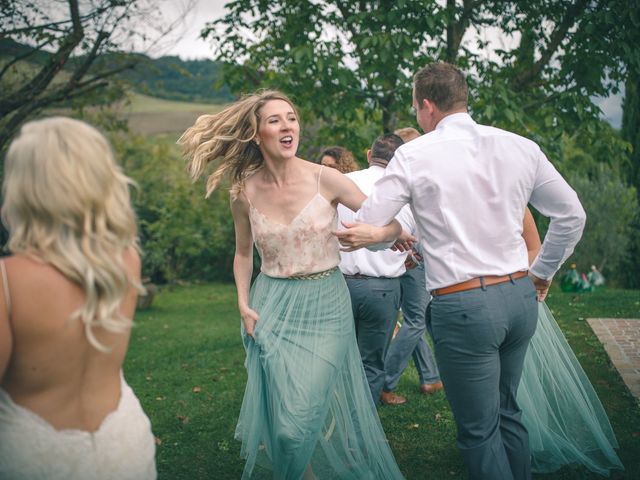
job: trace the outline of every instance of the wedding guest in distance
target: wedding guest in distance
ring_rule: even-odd
[[[400,405],[406,403],[406,397],[393,393],[404,370],[407,366],[410,358],[413,358],[419,379],[419,392],[423,394],[432,394],[443,389],[437,365],[430,347],[425,339],[427,306],[430,300],[430,294],[426,291],[424,265],[421,254],[416,250],[420,248],[417,243],[405,262],[406,272],[400,277],[401,297],[401,306],[403,321],[402,326],[392,341],[385,359],[385,380],[381,397],[382,403],[390,405]],[[415,128],[407,127],[396,130],[395,134],[401,137],[405,144],[421,135]]]
[[[329,147],[326,147],[321,153],[319,157],[319,164],[336,169],[342,173],[348,173],[359,169],[358,165],[352,153],[343,147],[337,146],[333,146]]]

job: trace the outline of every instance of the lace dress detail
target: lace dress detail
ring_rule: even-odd
[[[75,429],[57,430],[42,418],[30,410],[14,403],[6,391],[0,388],[0,478],[4,480],[24,479],[37,480],[105,480],[110,479],[151,480],[156,478],[155,459],[155,441],[150,427],[150,423],[134,393],[121,376],[121,397],[116,410],[107,415],[97,431],[89,432]]]
[[[0,480],[154,480],[157,476],[155,462],[155,439],[151,430],[151,424],[134,393],[120,372],[121,393],[117,408],[106,416],[97,431],[91,432],[75,429],[56,430],[52,425],[31,410],[15,403],[9,394],[0,386]],[[11,298],[4,260],[0,261],[0,273],[3,283],[3,292],[8,315],[11,316]]]
[[[283,278],[316,273],[332,269],[340,263],[339,243],[331,232],[337,228],[337,213],[335,207],[319,193],[319,182],[323,167],[321,167],[318,177],[318,191],[294,218],[287,225],[272,221],[258,210],[250,201],[250,219],[254,243],[262,260],[261,271],[266,275],[277,278]]]

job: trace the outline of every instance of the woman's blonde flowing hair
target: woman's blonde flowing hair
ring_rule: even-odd
[[[73,319],[81,318],[88,341],[98,350],[109,351],[96,339],[93,329],[99,327],[112,332],[123,332],[131,328],[131,321],[120,314],[120,304],[132,283],[140,292],[143,288],[128,275],[123,260],[123,252],[130,247],[137,248],[136,218],[130,203],[129,186],[133,182],[123,174],[116,164],[109,143],[96,129],[80,121],[60,116],[26,123],[11,144],[6,155],[3,188],[2,220],[10,232],[8,247],[11,252],[27,255],[52,265],[71,281],[80,286],[86,295],[85,304],[72,315]]]
[[[206,184],[206,198],[212,193],[224,177],[230,176],[234,186],[241,184],[242,180],[261,166],[264,160],[259,148],[254,140],[258,132],[260,117],[260,110],[269,100],[282,100],[290,104],[299,118],[296,108],[287,96],[276,90],[266,90],[261,92],[247,95],[216,114],[200,116],[192,126],[179,138],[178,143],[182,145],[184,155],[188,162],[187,169],[191,178],[194,182],[201,177],[209,163],[221,161],[213,173],[208,176]]]

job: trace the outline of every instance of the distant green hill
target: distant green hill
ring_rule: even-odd
[[[161,57],[156,60],[142,55],[140,61],[134,69],[123,72],[120,77],[129,82],[135,91],[147,95],[172,100],[213,103],[226,103],[234,98],[228,88],[221,80],[221,64],[210,60],[194,60],[184,61],[177,57]]]
[[[161,57],[157,59],[153,59],[145,55],[132,53],[116,53],[101,57],[99,61],[107,64],[114,63],[121,63],[135,58],[137,62],[135,69],[127,70],[119,74],[118,78],[129,84],[131,89],[141,94],[171,100],[208,103],[226,103],[234,98],[222,79],[221,64],[210,60],[196,60],[184,61],[177,57]],[[28,52],[31,48],[8,39],[0,39],[0,63],[7,59],[15,58]],[[45,51],[39,51],[25,58],[25,62],[34,65],[41,65],[48,60],[51,54]],[[81,57],[76,57],[70,63],[81,61]]]

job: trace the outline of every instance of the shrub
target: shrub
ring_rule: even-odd
[[[204,188],[202,184],[192,185],[185,170],[178,146],[174,143],[177,138],[166,136],[151,138],[130,135],[113,138],[113,144],[125,172],[137,182],[138,187],[133,193],[133,200],[139,220],[141,244],[143,251],[143,275],[151,277],[154,282],[162,283],[180,280],[231,280],[234,245],[233,223],[228,205],[228,191],[222,187],[208,199],[204,200]]]
[[[573,174],[568,181],[577,192],[587,214],[587,221],[582,239],[577,246],[572,258],[580,271],[589,271],[591,265],[596,265],[611,284],[620,285],[625,276],[622,270],[629,254],[634,229],[633,224],[638,211],[638,203],[635,188],[628,186],[613,169],[605,165],[601,165],[591,177],[579,174]]]

